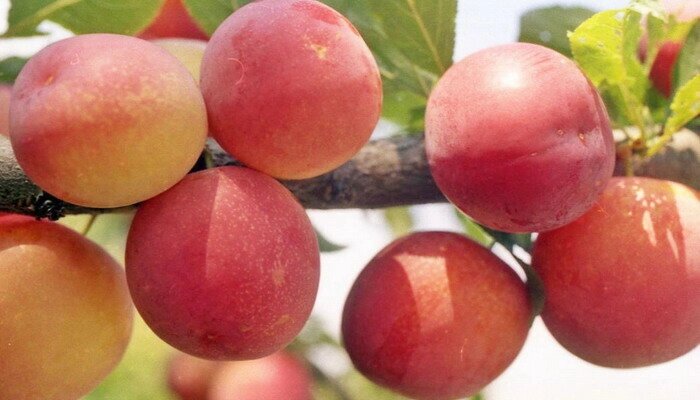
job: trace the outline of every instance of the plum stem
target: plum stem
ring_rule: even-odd
[[[94,224],[98,216],[97,214],[91,214],[86,224],[82,230],[82,232],[81,232],[83,236],[87,236]]]

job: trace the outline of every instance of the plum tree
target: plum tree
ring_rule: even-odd
[[[570,352],[592,363],[608,367],[623,368],[646,366],[671,360],[694,349],[700,342],[700,205],[698,193],[680,184],[646,178],[613,178],[594,208],[566,227],[540,234],[534,247],[533,265],[543,280],[546,297],[542,318],[552,334]]]
[[[3,214],[0,218],[0,342],[0,398],[20,400],[72,400],[86,394],[102,380],[121,358],[131,333],[133,313],[122,268],[100,247],[67,228],[51,222],[36,221],[29,217]]]
[[[312,400],[311,389],[312,378],[309,372],[300,360],[288,353],[282,351],[257,360],[223,363],[212,380],[208,395],[208,400],[257,400],[261,399],[270,400]]]
[[[168,375],[167,379],[169,388],[177,395],[180,400],[208,400],[208,393],[211,382],[214,375],[221,365],[221,362],[202,359],[183,353],[176,353],[171,358],[168,365]]]
[[[331,8],[314,0],[263,0],[251,3],[239,9],[221,24],[212,37],[205,53],[202,68],[201,86],[207,106],[212,134],[221,146],[246,165],[278,178],[291,179],[309,178],[336,168],[353,156],[367,141],[378,121],[382,102],[382,87],[376,62],[361,36],[347,19]]]
[[[107,34],[91,34],[66,39],[45,48],[33,57],[22,70],[15,83],[10,110],[11,141],[18,162],[29,177],[44,190],[64,200],[90,207],[119,207],[145,200],[167,189],[181,179],[192,167],[201,153],[207,134],[206,112],[201,94],[188,71],[172,56],[157,46],[137,38]]]
[[[422,399],[449,399],[473,395],[499,375],[514,360],[524,343],[533,316],[525,285],[509,267],[489,251],[461,235],[443,232],[418,232],[394,241],[373,258],[356,280],[347,299],[343,313],[342,332],[345,347],[358,370],[377,383],[409,396]]]
[[[615,157],[612,134],[605,107],[595,89],[573,62],[552,50],[533,44],[518,43],[494,47],[474,53],[451,67],[441,79],[431,95],[426,114],[426,149],[432,174],[438,186],[448,199],[462,211],[480,223],[495,229],[511,232],[546,231],[569,223],[590,208],[612,175]]]
[[[0,84],[0,135],[9,137],[9,109],[11,90],[11,86],[5,85]]]
[[[252,359],[271,354],[288,344],[299,332],[308,318],[315,299],[319,280],[319,251],[316,236],[305,211],[287,189],[270,177],[249,169],[240,167],[224,167],[190,174],[168,191],[144,203],[137,212],[128,235],[126,254],[127,279],[134,303],[146,322],[158,336],[180,350],[199,357],[211,359]]]
[[[168,39],[157,39],[150,41],[153,43],[163,48],[178,59],[190,72],[194,79],[199,85],[201,65],[207,42],[199,40],[171,38]]]
[[[192,18],[186,8],[182,0],[166,0],[159,13],[151,24],[139,34],[139,37],[146,39],[169,38],[183,38],[199,40],[207,40],[208,36],[197,24]]]

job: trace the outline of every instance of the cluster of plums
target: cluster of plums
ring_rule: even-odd
[[[330,171],[351,158],[367,141],[381,114],[382,90],[377,64],[356,29],[340,13],[314,0],[261,0],[240,8],[219,27],[203,51],[202,64],[189,69],[162,48],[139,38],[105,34],[81,35],[51,45],[34,56],[20,73],[12,92],[9,130],[14,154],[27,176],[44,190],[64,200],[87,207],[121,207],[140,202],[126,242],[126,274],[103,250],[67,228],[21,216],[0,214],[0,376],[0,399],[70,399],[84,395],[118,362],[131,330],[131,300],[152,330],[165,341],[190,355],[213,360],[250,360],[270,356],[292,341],[309,317],[319,284],[319,254],[316,236],[305,211],[289,191],[273,178],[304,179]],[[540,232],[534,247],[533,266],[543,280],[546,296],[543,319],[555,338],[572,353],[595,364],[612,367],[636,367],[668,361],[693,349],[700,341],[700,207],[698,193],[677,183],[638,178],[611,178],[615,160],[614,145],[607,113],[598,93],[573,62],[551,50],[531,44],[513,44],[479,51],[451,67],[432,92],[426,114],[426,150],[435,182],[450,201],[480,224],[506,232]],[[342,331],[344,344],[355,366],[374,382],[419,399],[450,399],[475,394],[511,364],[523,345],[534,315],[526,285],[507,265],[488,250],[457,233],[418,232],[399,239],[380,252],[358,277],[344,307]],[[186,175],[199,156],[209,133],[245,167],[220,167]],[[176,54],[178,44],[163,45]]]

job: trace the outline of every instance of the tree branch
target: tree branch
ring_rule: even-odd
[[[397,136],[387,139],[376,140],[369,143],[351,160],[336,170],[315,178],[298,181],[282,181],[284,185],[292,191],[306,208],[319,209],[361,208],[366,209],[444,202],[445,198],[438,190],[430,174],[424,151],[423,136]],[[0,210],[44,217],[56,217],[62,214],[101,213],[115,210],[85,208],[62,202],[47,194],[42,194],[41,190],[28,180],[17,164],[8,141],[0,137]],[[677,133],[668,146],[650,160],[633,162],[636,175],[674,180],[700,190],[700,137],[694,132],[687,130]],[[207,146],[216,166],[235,165],[235,161],[211,141]],[[615,173],[621,175],[624,169],[619,161]]]

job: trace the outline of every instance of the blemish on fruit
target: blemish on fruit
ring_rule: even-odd
[[[328,48],[324,46],[317,44],[309,44],[308,47],[312,49],[320,60],[325,60],[327,55]]]

